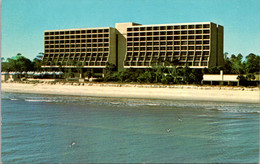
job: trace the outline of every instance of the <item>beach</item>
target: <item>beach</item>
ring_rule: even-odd
[[[127,98],[159,99],[176,100],[188,100],[211,101],[233,102],[250,103],[260,103],[259,92],[259,87],[252,88],[217,86],[204,86],[182,85],[155,85],[151,84],[147,85],[137,84],[121,84],[99,83],[58,83],[54,84],[40,83],[31,84],[21,83],[1,83],[1,92],[26,93],[42,94],[63,95],[79,96],[102,97]]]

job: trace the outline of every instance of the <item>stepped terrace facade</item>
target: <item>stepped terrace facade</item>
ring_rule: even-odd
[[[44,35],[45,45],[45,51],[44,55],[42,68],[60,68],[58,67],[69,68],[81,67],[84,68],[96,68],[91,70],[95,70],[96,73],[102,73],[102,69],[105,68],[107,63],[116,63],[116,47],[115,28],[105,27],[103,28],[95,28],[77,29],[61,30],[57,30],[45,31]]]
[[[58,30],[53,30],[45,31],[44,35],[45,49],[42,68],[56,69],[59,68],[74,68],[79,67],[83,69],[83,72],[89,69],[94,73],[104,73],[105,66],[109,63],[114,64],[120,70],[130,68],[147,68],[152,67],[155,61],[161,61],[165,64],[170,63],[174,61],[178,61],[178,66],[183,66],[187,65],[192,68],[206,68],[223,65],[223,26],[211,22],[193,23],[173,24],[151,25],[143,25],[130,22],[132,23],[117,23],[115,28],[111,27]]]
[[[168,63],[178,60],[181,67],[187,65],[192,68],[205,68],[221,65],[223,64],[223,27],[210,22],[204,23],[194,23],[178,24],[156,25],[137,26],[127,27],[127,52],[124,65],[126,69],[130,67],[139,68],[144,68],[152,66],[154,61],[168,61]]]

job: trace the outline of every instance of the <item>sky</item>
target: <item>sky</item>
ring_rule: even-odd
[[[41,52],[44,52],[44,31],[49,30],[79,28],[106,27],[115,27],[115,23],[134,22],[145,25],[158,24],[183,23],[198,22],[213,22],[224,26],[224,52],[230,53],[228,55],[241,53],[244,57],[251,53],[260,55],[260,0],[2,0],[1,21],[1,56],[6,59],[15,56],[20,53],[31,60]]]

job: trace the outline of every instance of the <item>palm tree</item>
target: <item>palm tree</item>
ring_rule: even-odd
[[[178,59],[174,59],[173,61],[166,60],[165,63],[166,61],[166,65],[168,65],[167,70],[168,70],[168,74],[173,77],[173,80],[175,83],[178,82],[177,75],[178,75],[177,71],[177,67],[179,64],[179,60]]]

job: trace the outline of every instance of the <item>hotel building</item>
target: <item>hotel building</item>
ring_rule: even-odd
[[[55,30],[45,31],[44,36],[45,45],[45,49],[42,68],[49,68],[56,69],[60,67],[65,68],[71,68],[80,67],[84,69],[92,68],[92,71],[95,71],[95,73],[103,73],[103,69],[105,68],[107,63],[116,63],[116,33],[115,35],[116,29],[109,27],[105,27],[103,28],[95,28],[60,30]]]
[[[187,65],[191,68],[206,68],[223,65],[223,26],[210,22],[202,22],[200,23],[164,24],[160,25],[143,25],[135,23],[117,23],[115,28],[110,27],[98,28],[75,29],[63,30],[55,30],[45,31],[45,50],[42,68],[56,68],[61,67],[66,68],[79,66],[84,69],[91,69],[93,72],[102,73],[107,63],[111,63],[117,66],[118,70],[121,70],[125,68],[147,68],[151,67],[155,61],[162,61],[164,64],[179,60],[179,66],[183,66]]]

